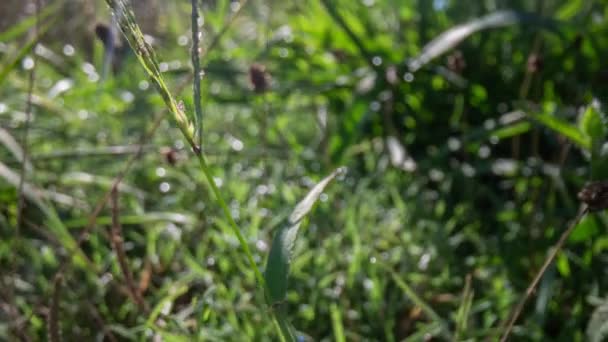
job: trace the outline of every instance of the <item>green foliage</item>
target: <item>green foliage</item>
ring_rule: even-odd
[[[195,99],[191,94],[191,6],[188,2],[150,1],[148,9],[160,18],[155,22],[137,9],[132,14],[121,1],[109,1],[132,51],[117,49],[118,67],[104,75],[104,65],[111,65],[103,45],[86,27],[81,30],[90,46],[65,41],[60,29],[71,20],[62,10],[81,1],[55,2],[40,12],[40,38],[32,34],[36,23],[31,14],[0,36],[0,340],[46,339],[55,275],[61,268],[64,284],[58,296],[58,326],[64,339],[169,340],[275,340],[278,328],[301,339],[349,341],[438,339],[483,340],[498,337],[500,326],[579,207],[576,195],[583,183],[607,178],[605,57],[608,50],[607,4],[602,1],[450,1],[407,0],[278,2],[250,1],[202,1],[201,88],[205,130],[201,158],[197,156],[201,121],[194,118]],[[519,319],[511,340],[531,341],[600,339],[604,329],[603,306],[595,308],[588,299],[608,294],[606,270],[606,214],[599,211],[582,219]],[[126,260],[150,310],[142,312],[130,298],[111,241],[112,210],[102,205],[89,234],[77,245],[98,205],[127,165],[131,165],[118,187]],[[30,58],[37,43],[30,129],[24,142]],[[350,170],[341,183],[322,189],[314,182],[343,164]],[[19,185],[23,176],[24,220],[17,235]],[[87,24],[110,22],[108,9],[99,6]],[[299,198],[309,198],[300,216],[288,219]],[[307,212],[309,225],[294,243],[301,220]],[[256,89],[251,80],[254,68],[266,86]],[[144,141],[140,157],[134,158],[140,141]],[[157,32],[141,32],[140,27],[155,27]]]

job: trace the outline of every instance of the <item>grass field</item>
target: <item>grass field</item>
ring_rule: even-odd
[[[196,341],[602,341],[606,331],[608,247],[606,205],[607,183],[586,184],[607,179],[608,3],[602,0],[545,1],[497,0],[479,2],[410,0],[206,1],[114,0],[7,1],[0,5],[0,340]]]

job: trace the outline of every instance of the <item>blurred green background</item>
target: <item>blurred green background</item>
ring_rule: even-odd
[[[305,339],[324,341],[493,340],[502,332],[499,327],[536,273],[550,249],[578,211],[577,193],[587,181],[604,179],[608,172],[605,105],[608,98],[608,0],[491,0],[479,1],[425,0],[369,0],[253,1],[201,0],[203,139],[213,174],[260,267],[265,264],[273,233],[311,186],[338,166],[347,166],[348,174],[330,186],[300,234],[289,284],[288,310],[291,321]],[[45,0],[36,20],[35,1],[3,0],[0,9],[0,340],[46,340],[53,309],[64,340],[262,341],[278,339],[251,269],[206,184],[196,161],[135,57],[125,44],[103,1]],[[513,341],[601,341],[605,331],[608,249],[606,214],[586,215],[540,283],[512,333]],[[192,112],[191,5],[188,1],[133,0],[136,18],[157,53],[165,81],[188,112]],[[104,206],[80,250],[90,263],[74,258],[74,245],[100,201],[143,141],[142,150],[119,187],[119,209],[128,264],[149,310],[142,310],[131,298],[111,242],[111,205]],[[58,270],[64,280],[61,288],[54,285]],[[19,209],[19,194],[24,193],[25,205]]]

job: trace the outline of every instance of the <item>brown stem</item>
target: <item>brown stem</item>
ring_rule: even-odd
[[[506,324],[506,327],[500,341],[503,342],[507,341],[512,329],[523,309],[526,303],[531,296],[542,277],[555,258],[557,254],[562,248],[569,236],[576,227],[582,218],[589,211],[588,207],[584,205],[579,212],[575,219],[571,223],[569,227],[564,231],[555,245],[547,257],[544,263],[526,290],[524,295],[518,304],[513,309],[509,319]]]
[[[129,266],[126,253],[124,247],[124,242],[120,220],[118,197],[118,192],[116,187],[113,187],[111,194],[111,213],[112,218],[111,241],[113,247],[116,254],[120,269],[129,290],[130,296],[142,312],[147,312],[148,310],[147,306],[140,293],[138,287],[135,283],[132,273]]]
[[[47,320],[48,338],[49,342],[57,342],[61,341],[61,336],[59,326],[59,307],[61,292],[63,277],[60,273],[55,277],[54,284],[54,290],[50,309]]]

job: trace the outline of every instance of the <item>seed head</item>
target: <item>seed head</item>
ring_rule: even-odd
[[[255,63],[250,66],[249,71],[249,78],[255,92],[258,93],[262,93],[269,89],[270,82],[270,74],[266,71],[266,67],[263,65]]]
[[[582,189],[578,194],[579,200],[587,205],[590,211],[598,211],[603,210],[608,208],[608,181],[598,181],[586,185]]]

